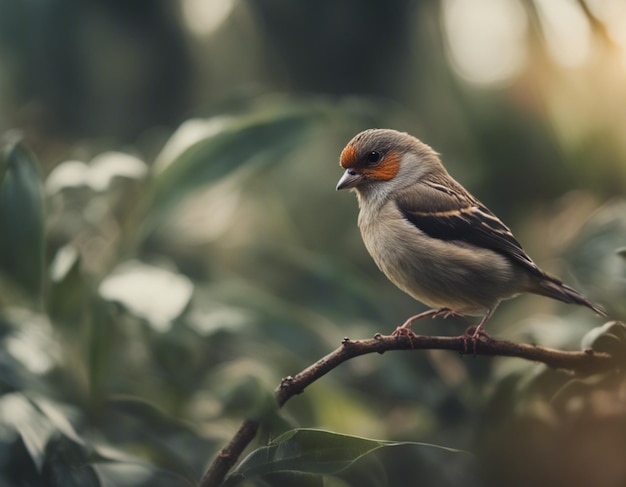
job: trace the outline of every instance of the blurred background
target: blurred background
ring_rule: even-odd
[[[357,206],[354,195],[335,192],[340,150],[355,133],[374,126],[408,131],[438,150],[448,170],[511,227],[535,262],[605,307],[613,320],[626,317],[626,4],[621,0],[427,0],[290,2],[277,0],[0,1],[0,447],[0,485],[193,485],[245,416],[263,419],[263,431],[251,450],[293,427],[314,427],[349,435],[433,445],[383,448],[324,478],[325,485],[406,485],[407,478],[433,485],[623,485],[626,480],[626,381],[617,371],[585,379],[518,360],[464,357],[444,352],[393,353],[358,358],[340,367],[288,403],[279,415],[269,411],[275,386],[337,347],[343,337],[364,338],[387,332],[424,308],[386,281],[367,255],[356,226]],[[624,329],[587,311],[541,298],[524,296],[501,306],[489,325],[491,335],[565,349],[589,347],[626,357]],[[458,335],[472,322],[448,319],[418,323],[417,333]],[[310,485],[261,475],[246,485]],[[472,457],[438,449],[436,445],[469,450]]]

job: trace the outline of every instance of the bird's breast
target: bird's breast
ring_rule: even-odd
[[[398,287],[416,299],[432,307],[445,307],[464,312],[478,312],[491,307],[501,300],[512,296],[521,291],[521,283],[515,267],[504,256],[491,250],[469,246],[457,241],[447,241],[428,236],[403,217],[392,202],[374,212],[362,207],[359,216],[359,225],[365,246],[379,268]]]

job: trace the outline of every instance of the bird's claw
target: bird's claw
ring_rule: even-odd
[[[469,346],[470,342],[472,346],[472,352],[474,357],[476,356],[477,348],[477,343],[480,341],[485,341],[492,338],[491,336],[479,326],[470,326],[465,332],[462,336],[463,340],[464,348],[464,354],[467,354],[469,350]]]
[[[408,326],[398,326],[392,333],[391,336],[398,338],[399,337],[405,337],[409,342],[413,349],[413,339],[417,339],[418,335],[413,332]]]
[[[413,332],[410,327],[406,326],[402,325],[404,326],[399,326],[392,332],[391,336],[395,337],[399,337],[403,336],[409,338],[417,338],[418,335]]]

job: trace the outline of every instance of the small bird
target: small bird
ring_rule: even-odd
[[[478,315],[483,316],[471,337],[475,342],[500,302],[524,292],[542,295],[567,303],[583,305],[605,317],[605,312],[578,292],[540,269],[527,254],[508,228],[485,206],[449,175],[435,150],[409,134],[387,129],[370,129],[357,134],[342,151],[339,163],[345,171],[337,185],[336,190],[352,188],[356,191],[359,207],[358,223],[365,246],[379,268],[397,287],[433,309],[411,317],[394,331],[394,335],[413,333],[410,329],[412,322],[423,317]]]

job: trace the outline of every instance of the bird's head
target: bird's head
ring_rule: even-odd
[[[370,194],[378,196],[384,196],[397,189],[401,189],[416,182],[425,175],[435,170],[443,169],[435,152],[428,146],[409,134],[387,129],[370,129],[356,135],[343,150],[340,157],[340,165],[345,171],[337,185],[336,190],[355,188],[360,196],[366,197]]]

